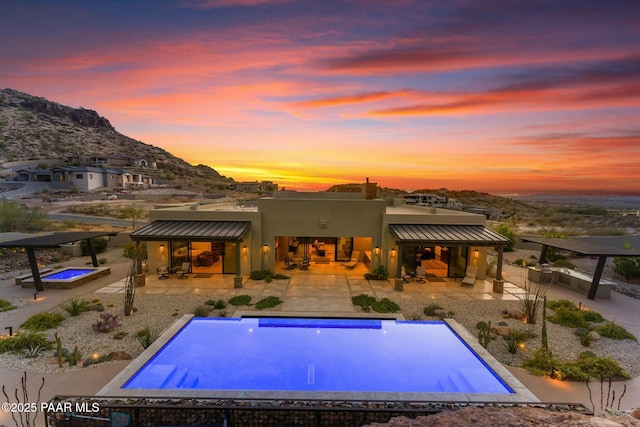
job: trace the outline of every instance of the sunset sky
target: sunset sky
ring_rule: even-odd
[[[441,0],[423,1],[401,0],[164,0],[128,1],[2,0],[0,10],[0,87],[18,90],[66,105],[94,109],[123,134],[164,149],[193,164],[203,163],[238,181],[272,180],[291,190],[325,189],[335,183],[363,182],[366,177],[384,187],[407,189],[433,188],[470,189],[498,194],[513,193],[595,191],[640,193],[640,0],[563,0]]]

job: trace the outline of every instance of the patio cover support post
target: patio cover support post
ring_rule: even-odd
[[[236,249],[235,253],[236,257],[236,274],[234,278],[234,288],[242,288],[242,274],[241,267],[242,263],[241,254],[241,244],[242,240],[236,241]]]
[[[598,260],[596,268],[588,295],[588,299],[593,300],[595,299],[600,279],[601,279],[607,257],[602,255],[601,255]]]
[[[397,258],[396,263],[396,272],[395,279],[394,290],[399,291],[404,291],[404,280],[401,273],[403,254],[403,245],[399,240],[396,244],[398,248]]]
[[[548,245],[544,245],[543,243],[541,253],[539,259],[539,264],[541,265],[545,263],[547,263],[547,257]]]
[[[141,253],[141,241],[137,240],[134,241],[135,247],[135,270],[136,274],[142,274],[142,270]]]
[[[92,244],[91,239],[86,239],[89,251],[91,256],[93,267],[99,267],[98,261],[96,256],[95,249],[94,249]]]
[[[502,247],[498,247],[497,250],[498,260],[497,258],[496,275],[496,280],[503,280],[502,274],[503,260],[503,256],[504,248]]]
[[[39,271],[35,254],[33,247],[27,247],[26,250],[31,270],[32,274],[32,277],[34,281],[35,289],[37,292],[41,292],[44,290]]]

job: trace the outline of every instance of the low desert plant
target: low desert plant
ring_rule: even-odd
[[[425,307],[423,311],[426,316],[431,316],[429,317],[435,316],[435,311],[438,310],[442,310],[442,306],[435,302],[431,303]]]
[[[400,306],[396,303],[392,301],[387,298],[383,298],[382,300],[374,302],[371,306],[373,310],[379,313],[394,313],[400,311]]]
[[[564,307],[560,307],[554,311],[554,315],[547,317],[550,322],[572,328],[589,328],[589,323],[584,319],[582,310],[568,309]]]
[[[44,333],[31,331],[24,333],[19,331],[12,336],[4,338],[0,340],[0,353],[10,352],[8,351],[18,352],[31,347],[36,347],[38,346],[45,349],[49,349],[51,345],[48,341]]]
[[[4,299],[0,299],[0,312],[7,311],[17,308],[15,306],[8,301]]]
[[[603,324],[596,326],[593,330],[601,335],[601,336],[613,339],[620,340],[628,339],[632,340],[637,341],[636,337],[632,334],[627,331],[624,327],[618,325],[614,322],[607,322]]]
[[[270,296],[265,298],[264,298],[256,303],[255,307],[260,310],[265,309],[272,308],[282,303],[283,301],[278,297],[274,296]]]
[[[38,345],[34,345],[36,346],[30,346],[27,348],[23,348],[23,353],[26,358],[35,358],[41,356],[44,350],[43,346]]]
[[[505,346],[510,354],[516,354],[517,351],[521,346],[526,337],[522,331],[518,330],[511,330],[504,336]]]
[[[21,329],[22,328],[34,331],[42,331],[54,328],[60,325],[65,318],[61,313],[49,312],[42,312],[33,315],[21,324]]]
[[[117,327],[121,325],[121,321],[117,315],[110,313],[101,313],[97,322],[92,325],[92,329],[97,332],[101,332],[106,333],[111,331]]]
[[[233,297],[228,300],[229,304],[236,306],[249,305],[251,301],[252,297],[248,295],[238,295]]]
[[[212,310],[212,307],[207,305],[199,305],[194,309],[193,313],[195,317],[207,317]]]
[[[138,331],[136,334],[138,340],[144,349],[148,348],[158,337],[157,332],[152,330],[147,326],[143,329]]]
[[[79,315],[86,310],[86,308],[90,301],[84,300],[79,300],[73,299],[67,303],[62,306],[63,310],[65,310],[69,315],[74,317]]]
[[[121,340],[127,336],[128,336],[128,332],[122,331],[115,333],[112,339]]]
[[[363,309],[371,307],[371,306],[376,300],[376,298],[368,295],[366,294],[360,294],[351,298],[353,305],[359,306]]]
[[[519,295],[521,309],[525,316],[525,320],[530,324],[536,324],[538,312],[543,303],[547,288],[550,282],[550,278],[548,274],[542,274],[539,283],[534,283],[526,278],[523,279],[523,288],[525,292]]]

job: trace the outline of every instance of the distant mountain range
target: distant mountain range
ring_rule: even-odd
[[[109,121],[92,110],[68,107],[46,99],[9,89],[0,89],[0,163],[28,160],[41,160],[44,164],[55,159],[62,159],[70,155],[113,155],[130,156],[156,162],[159,169],[147,171],[151,175],[155,174],[158,179],[172,181],[178,184],[196,187],[204,185],[215,186],[232,180],[220,175],[217,171],[205,165],[194,166],[160,148],[130,138],[116,131]]]

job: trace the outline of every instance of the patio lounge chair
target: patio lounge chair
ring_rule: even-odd
[[[169,277],[169,272],[167,266],[161,266],[156,269],[157,270],[158,278],[159,280],[168,279]]]
[[[417,284],[418,283],[423,283],[424,285],[426,278],[426,271],[424,267],[420,266],[419,265],[416,269],[416,273],[415,275]]]
[[[346,268],[355,268],[358,263],[359,263],[360,253],[359,251],[353,251],[351,254],[350,260],[344,264]]]
[[[465,285],[473,287],[477,278],[477,267],[475,266],[468,266],[466,270],[465,277],[462,279],[461,286],[465,286]]]
[[[176,271],[178,275],[177,277],[180,279],[184,279],[188,278],[187,273],[189,273],[189,271],[191,263],[189,262],[183,262],[181,268]]]

